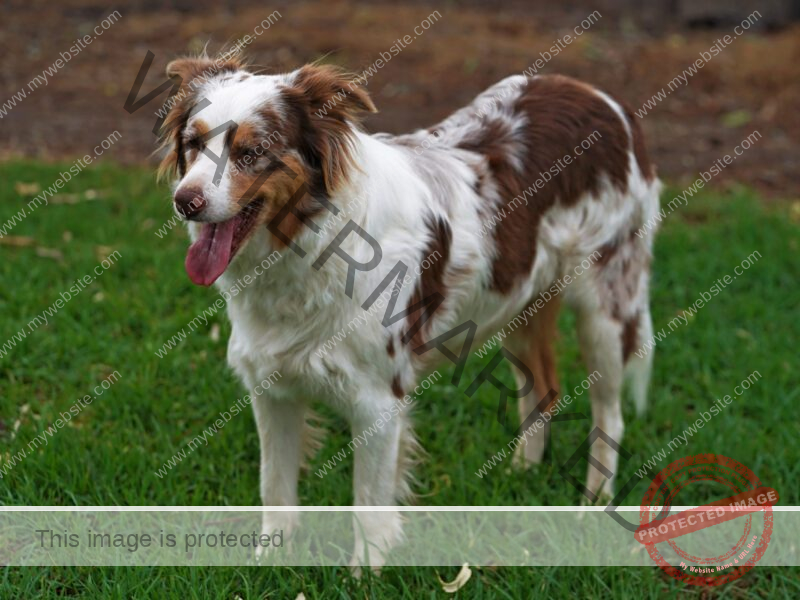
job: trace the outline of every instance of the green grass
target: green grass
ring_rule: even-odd
[[[258,441],[251,413],[238,417],[160,480],[153,472],[244,392],[224,363],[228,325],[220,315],[161,360],[153,352],[217,298],[214,292],[191,285],[182,267],[188,240],[178,228],[161,240],[154,233],[172,214],[167,190],[154,184],[151,172],[101,166],[80,174],[63,192],[104,191],[108,196],[100,201],[43,206],[9,233],[36,239],[34,247],[0,246],[0,345],[58,298],[78,278],[93,271],[105,245],[121,253],[117,263],[0,361],[0,454],[14,454],[115,369],[122,378],[38,452],[32,454],[0,480],[0,503],[8,505],[258,505]],[[766,206],[751,193],[744,191],[699,197],[667,219],[657,240],[652,299],[654,325],[659,329],[756,249],[763,257],[682,327],[658,345],[648,416],[637,420],[627,399],[624,447],[634,454],[619,476],[622,483],[713,403],[756,369],[763,378],[659,466],[690,453],[717,452],[741,461],[781,494],[781,504],[798,504],[800,472],[797,413],[800,380],[794,371],[800,334],[798,228],[782,204]],[[382,577],[354,581],[344,569],[194,568],[7,568],[0,572],[0,597],[181,598],[293,598],[302,590],[308,598],[442,598],[436,574],[451,580],[458,569],[386,568]],[[548,464],[509,476],[505,464],[480,480],[474,473],[511,438],[495,420],[496,395],[487,385],[471,400],[462,391],[483,365],[472,360],[460,391],[442,382],[418,402],[418,432],[430,457],[418,470],[422,503],[433,505],[575,505],[581,495]],[[458,597],[471,598],[568,597],[700,597],[698,590],[681,587],[654,568],[479,569]],[[797,569],[758,568],[719,593],[740,597],[800,597]],[[58,168],[25,162],[0,165],[0,224],[22,207],[23,199],[14,191],[15,182],[37,182],[47,188],[58,176]],[[310,473],[301,481],[300,496],[306,505],[350,504],[352,464],[346,462],[322,480]],[[562,316],[559,368],[563,389],[572,389],[584,379],[570,314]],[[555,424],[553,453],[563,463],[590,432],[588,420]],[[331,416],[331,432],[312,467],[318,468],[350,439],[344,422]],[[61,250],[63,261],[37,256],[36,246]],[[638,506],[645,488],[642,484],[623,503]],[[571,409],[591,413],[587,395],[574,402]],[[208,335],[212,322],[222,327],[216,343]],[[585,463],[574,474],[583,480]]]

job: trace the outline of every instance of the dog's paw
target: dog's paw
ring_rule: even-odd
[[[529,450],[527,445],[524,444],[517,447],[512,458],[512,468],[519,470],[526,470],[534,466],[542,463],[542,454]]]
[[[355,539],[354,550],[350,562],[350,566],[354,573],[361,568],[368,567],[377,574],[386,563],[388,555],[392,548],[403,542],[402,527],[402,521],[397,511],[376,513],[360,512],[354,515],[354,533]]]
[[[382,569],[386,562],[385,556],[383,552],[373,549],[367,553],[367,556],[364,556],[363,547],[359,548],[357,547],[354,551],[353,555],[349,563],[349,569],[354,578],[359,579],[363,576],[363,569],[368,568],[376,575],[380,577]]]
[[[290,545],[290,539],[291,534],[297,526],[299,513],[293,511],[289,512],[271,511],[264,510],[262,514],[261,534],[254,552],[254,557],[257,564],[262,564],[270,562],[272,556]]]
[[[526,469],[542,463],[545,451],[546,438],[542,431],[536,433],[527,435],[524,439],[521,439],[514,452],[512,465],[517,468]]]
[[[276,548],[269,546],[264,546],[258,545],[255,550],[254,555],[255,565],[263,565],[271,563],[271,559],[276,553]]]
[[[581,506],[590,506],[605,507],[612,503],[613,495],[610,491],[601,490],[597,495],[596,493],[597,499],[594,501],[592,501],[583,494],[580,503]]]
[[[363,577],[365,565],[364,566],[354,553],[354,555],[350,561],[348,568],[353,578],[359,580]],[[380,577],[382,570],[383,561],[381,561],[381,566],[372,565],[368,567],[376,576]]]

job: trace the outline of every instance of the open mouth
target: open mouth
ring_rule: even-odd
[[[185,263],[185,268],[192,282],[198,285],[210,286],[222,275],[256,223],[257,218],[264,201],[263,196],[250,203],[235,216],[227,221],[219,223],[203,223],[198,239],[189,247]]]

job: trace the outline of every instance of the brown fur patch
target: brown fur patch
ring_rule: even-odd
[[[636,118],[630,106],[618,97],[611,95],[614,100],[622,107],[630,125],[632,133],[634,155],[642,175],[648,183],[652,181],[656,175],[655,167],[650,160],[645,141],[645,137],[640,124],[640,119]]]
[[[245,122],[239,124],[230,149],[230,158],[234,163],[243,167],[252,166],[261,156],[270,156],[269,152],[274,154],[283,150],[280,137],[276,138],[271,137],[275,132],[279,131],[281,126],[276,112],[268,107],[262,107],[258,112],[259,121],[255,122]],[[253,150],[255,154],[252,160],[247,160],[246,153]]]
[[[637,344],[638,334],[639,315],[638,313],[631,318],[624,321],[621,334],[623,361],[626,364],[630,356],[635,349]]]
[[[295,239],[304,226],[308,226],[312,218],[326,210],[324,206],[307,193],[304,165],[288,154],[281,159],[284,165],[298,176],[294,178],[281,168],[277,160],[273,160],[272,166],[274,170],[256,190],[251,189],[262,175],[261,171],[254,173],[240,172],[232,177],[231,186],[232,198],[236,199],[243,208],[256,198],[261,197],[265,200],[260,221],[265,225],[275,220],[277,230],[290,241]],[[287,246],[287,242],[271,232],[274,247],[281,250]]]
[[[272,171],[262,182],[260,186],[255,187],[263,173],[263,169],[256,172],[240,171],[231,177],[231,199],[238,204],[241,210],[258,210],[259,214],[253,231],[259,226],[265,226],[277,218],[277,229],[291,241],[295,238],[311,217],[325,210],[306,193],[302,172],[302,166],[296,159],[285,157],[284,164],[299,176],[294,179],[278,165],[277,159],[270,164]],[[288,244],[272,232],[272,244],[277,249],[284,249]],[[295,211],[278,216],[290,202],[294,205]]]
[[[393,393],[398,399],[403,398],[404,394],[402,387],[400,383],[399,376],[395,375],[392,380],[391,387]]]
[[[593,266],[598,269],[596,275],[599,286],[600,299],[608,315],[621,326],[620,343],[623,360],[626,363],[638,342],[638,331],[641,314],[637,309],[637,300],[643,292],[642,273],[648,270],[651,260],[651,256],[644,242],[637,237],[633,231],[605,245],[599,250],[603,256]]]
[[[235,72],[243,68],[243,64],[235,57],[231,57],[217,65],[218,61],[206,56],[204,57],[184,57],[173,60],[166,66],[166,73],[169,77],[176,75],[182,78],[182,87],[198,77],[208,77],[226,73]],[[191,87],[196,89],[196,85]]]
[[[206,135],[209,133],[210,129],[207,123],[204,120],[197,118],[193,124],[193,128],[197,137],[201,137]]]
[[[501,293],[508,293],[518,281],[528,275],[535,260],[536,237],[540,220],[545,212],[557,202],[567,206],[575,205],[584,194],[598,192],[604,174],[620,190],[626,189],[629,169],[627,132],[619,117],[610,106],[589,87],[566,77],[548,76],[527,81],[514,105],[515,113],[528,119],[523,136],[512,138],[510,125],[502,121],[489,121],[475,138],[463,141],[459,146],[485,156],[504,205],[538,182],[537,192],[528,196],[528,206],[522,202],[514,211],[513,216],[503,219],[493,230],[498,253],[493,266],[492,289]],[[523,164],[522,173],[513,167],[515,144],[523,145],[522,155],[517,157]],[[573,150],[597,131],[589,149],[582,149],[583,154],[576,156]],[[567,156],[572,157],[572,162],[559,168],[557,162]],[[545,172],[551,177],[548,183],[542,176]]]
[[[253,173],[241,172],[232,177],[230,186],[231,192],[231,197],[238,200],[244,198],[241,203],[246,205],[251,198],[259,194],[265,197],[270,211],[277,212],[300,186],[303,182],[303,172],[302,165],[295,159],[291,157],[285,157],[282,162],[290,169],[298,175],[294,180],[291,176],[280,168],[275,168],[273,172],[265,179],[254,193],[251,191],[249,198],[245,198],[249,189],[257,182],[261,173]]]
[[[258,146],[261,141],[261,129],[252,123],[245,122],[238,124],[235,136],[231,145],[231,159],[236,160],[237,155],[241,155],[242,151],[254,146]]]
[[[601,268],[608,264],[618,251],[619,247],[615,240],[602,246],[598,251],[601,257],[594,261],[594,266],[597,268]]]
[[[295,191],[281,208],[274,212],[270,212],[265,222],[269,224],[276,220],[276,228],[284,237],[277,236],[274,231],[270,230],[274,247],[282,249],[290,245],[299,234],[304,226],[314,228],[312,218],[324,212],[326,208],[309,195],[305,183]],[[304,256],[304,251],[299,249],[300,254]]]
[[[393,358],[395,355],[395,349],[394,342],[393,338],[390,338],[387,345],[387,352],[388,356]]]
[[[329,194],[347,179],[348,169],[352,168],[351,144],[352,126],[363,111],[377,112],[367,92],[348,79],[343,71],[330,65],[306,65],[299,70],[291,87],[283,90],[283,102],[289,112],[286,134],[290,145],[298,149],[301,155],[312,171],[309,181],[309,192],[313,195]]]
[[[546,413],[557,402],[559,387],[555,350],[555,346],[558,336],[557,322],[561,304],[560,298],[556,296],[546,303],[544,307],[528,318],[528,323],[513,332],[509,339],[509,343],[516,355],[530,369],[534,379],[533,396],[528,396],[520,401],[519,408],[520,422],[524,422],[532,411],[547,395],[552,388],[556,393],[540,412]]]
[[[200,150],[204,144],[200,139],[207,135],[210,129],[205,121],[198,119],[193,124],[193,128],[192,139],[186,139],[188,136],[184,134],[181,139],[181,143],[185,157],[183,165],[183,170],[188,170],[188,168],[197,158],[200,154]]]
[[[444,280],[449,261],[450,251],[452,240],[452,231],[450,225],[440,217],[428,223],[431,236],[423,256],[423,261],[438,252],[438,256],[435,262],[429,261],[429,267],[422,270],[417,287],[409,300],[407,310],[431,296],[441,299],[438,303],[436,299],[425,307],[416,309],[407,316],[408,327],[407,332],[413,330],[418,321],[422,321],[422,325],[418,327],[411,337],[412,348],[423,344],[424,335],[430,328],[432,316],[443,302],[447,291]]]

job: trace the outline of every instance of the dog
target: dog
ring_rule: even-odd
[[[558,391],[554,342],[561,303],[576,311],[578,336],[586,366],[603,376],[590,387],[593,423],[616,443],[623,437],[621,394],[626,379],[638,409],[644,409],[653,353],[634,352],[652,333],[648,293],[653,238],[634,233],[658,211],[660,184],[648,155],[640,126],[624,103],[583,82],[557,75],[507,77],[435,126],[404,135],[368,134],[359,126],[360,116],[377,111],[367,91],[336,67],[311,64],[284,75],[254,75],[237,60],[181,58],[169,64],[166,73],[181,84],[163,130],[164,172],[173,173],[174,210],[186,220],[192,241],[184,265],[193,283],[223,290],[232,327],[227,360],[249,391],[277,371],[281,378],[252,399],[261,447],[260,490],[264,507],[297,506],[299,471],[318,441],[310,403],[327,403],[347,417],[355,436],[385,418],[367,445],[354,448],[354,505],[395,507],[409,498],[409,472],[417,446],[408,412],[395,407],[422,376],[444,360],[463,366],[472,344],[498,331],[589,256],[597,257],[588,270],[537,310],[502,341],[518,383],[520,420],[528,416],[551,389]],[[356,529],[355,559],[379,566],[386,551],[403,539],[398,510],[366,516]],[[618,454],[602,437],[591,446],[591,454],[612,476],[589,464],[586,487],[605,500],[612,494]],[[517,450],[523,464],[541,461],[547,430],[532,432]],[[298,513],[264,510],[263,533],[295,528]],[[225,293],[270,257],[269,267],[236,294]],[[323,353],[324,344],[346,328],[347,335]],[[369,311],[382,298],[387,310]]]

